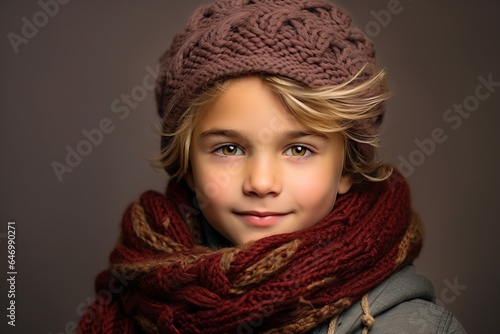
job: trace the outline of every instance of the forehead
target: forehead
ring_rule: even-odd
[[[207,131],[212,128],[237,128],[243,131],[261,131],[281,132],[293,130],[294,131],[304,131],[308,129],[294,118],[278,96],[261,78],[252,76],[235,79],[228,82],[213,101],[205,108],[202,116],[197,126],[199,132]]]

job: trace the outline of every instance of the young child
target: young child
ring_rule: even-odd
[[[97,298],[81,319],[78,333],[460,333],[466,333],[450,313],[433,303],[433,287],[411,265],[421,249],[422,226],[418,216],[412,211],[408,186],[399,172],[381,162],[375,154],[385,102],[389,96],[383,70],[376,68],[373,44],[357,29],[352,27],[349,15],[328,3],[316,0],[221,0],[198,9],[161,59],[161,73],[158,79],[157,99],[163,127],[161,164],[172,177],[165,195],[150,191],[142,195],[139,203],[132,204],[123,217],[121,238],[110,258],[110,268],[99,275],[96,281]]]

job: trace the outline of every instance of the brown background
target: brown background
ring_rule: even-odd
[[[146,67],[154,68],[158,57],[171,41],[172,34],[183,26],[190,12],[203,1],[72,1],[59,7],[59,12],[15,53],[7,37],[8,32],[21,34],[23,16],[33,23],[33,15],[42,9],[37,2],[8,0],[1,3],[1,88],[0,259],[1,277],[6,276],[6,232],[8,219],[17,221],[17,327],[7,329],[13,333],[52,333],[71,332],[71,322],[79,320],[77,307],[93,295],[92,285],[95,274],[106,266],[108,255],[118,237],[118,223],[126,205],[146,189],[163,190],[167,179],[164,174],[153,172],[143,157],[157,152],[158,138],[152,128],[157,121],[152,91],[122,120],[111,110],[111,103],[123,94],[129,94],[148,74]],[[455,313],[467,330],[473,333],[495,332],[500,294],[499,222],[498,135],[500,88],[484,100],[456,130],[443,120],[446,110],[474,94],[480,75],[500,82],[498,3],[493,1],[446,1],[402,0],[389,24],[378,24],[372,11],[379,12],[395,1],[345,1],[336,1],[351,13],[359,27],[381,28],[370,31],[377,46],[379,63],[387,68],[395,96],[389,105],[383,141],[385,159],[397,164],[400,158],[417,157],[415,140],[429,139],[434,128],[442,128],[448,140],[439,144],[409,176],[415,206],[424,219],[427,231],[425,247],[416,265],[434,281],[437,296]],[[64,163],[67,144],[74,149],[84,137],[81,131],[95,129],[103,118],[109,118],[114,128],[71,173],[64,174],[60,183],[50,165],[55,161]],[[0,332],[6,327],[7,287],[5,277],[0,285]],[[446,284],[455,282],[467,288],[453,291]]]

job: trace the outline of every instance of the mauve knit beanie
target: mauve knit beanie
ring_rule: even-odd
[[[199,7],[190,18],[185,29],[175,35],[171,45],[160,58],[160,73],[157,80],[156,93],[159,114],[162,118],[164,130],[171,133],[178,128],[180,115],[188,108],[187,103],[195,96],[215,83],[222,80],[247,75],[275,75],[285,77],[311,88],[336,85],[346,82],[361,70],[365,64],[375,64],[375,52],[373,44],[359,29],[352,27],[350,16],[340,9],[325,1],[313,0],[221,0]],[[369,125],[363,124],[358,127],[360,131],[374,133],[380,122],[381,117]],[[372,147],[358,147],[369,161],[375,153]],[[169,137],[162,138],[162,148],[169,144]],[[369,67],[362,75],[368,77],[372,75]],[[170,175],[175,172],[175,168],[166,169]]]

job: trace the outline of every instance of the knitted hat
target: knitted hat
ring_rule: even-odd
[[[361,31],[351,26],[351,18],[343,11],[324,1],[312,0],[221,0],[199,7],[190,18],[186,27],[183,31],[175,35],[171,46],[160,58],[160,74],[157,81],[156,95],[159,113],[163,120],[165,130],[170,133],[176,130],[180,115],[186,110],[188,101],[194,96],[218,81],[235,77],[254,74],[266,74],[286,77],[311,88],[336,85],[346,82],[361,70],[364,65],[374,63],[374,46]],[[169,137],[163,137],[162,148],[169,144]],[[373,132],[364,125],[363,129]],[[379,126],[377,121],[372,127]],[[366,76],[370,75],[367,69]]]

